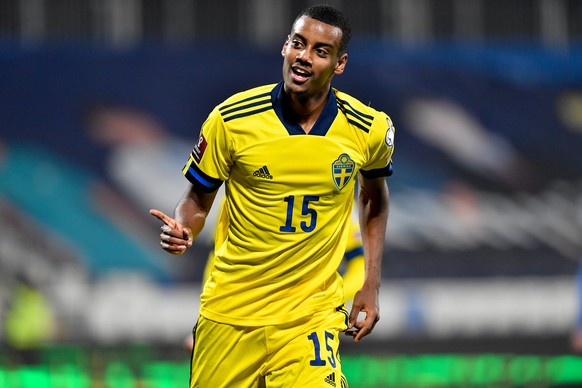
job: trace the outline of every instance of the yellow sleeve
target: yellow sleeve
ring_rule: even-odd
[[[204,123],[200,132],[199,137],[185,165],[182,170],[183,175],[193,184],[204,192],[212,192],[218,189],[224,181],[228,179],[232,162],[232,152],[231,139],[227,129],[217,109],[214,109]]]
[[[381,112],[374,121],[370,131],[369,152],[370,158],[368,162],[364,165],[360,171],[363,176],[367,178],[375,178],[383,176],[388,176],[392,174],[392,156],[394,149],[394,141],[395,129],[390,118]]]

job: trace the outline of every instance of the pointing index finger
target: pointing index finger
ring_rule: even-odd
[[[156,209],[151,209],[149,212],[151,215],[157,218],[165,224],[171,226],[173,226],[173,219],[161,211]]]

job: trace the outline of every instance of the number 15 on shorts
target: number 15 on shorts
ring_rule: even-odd
[[[332,368],[336,368],[336,361],[333,348],[330,343],[332,343],[335,338],[333,334],[327,331],[324,331],[324,338],[320,339],[317,333],[315,332],[310,333],[307,337],[312,343],[314,348],[314,358],[310,362],[310,366],[325,366],[328,361]],[[326,347],[322,350],[322,344]],[[321,358],[326,356],[326,359]]]

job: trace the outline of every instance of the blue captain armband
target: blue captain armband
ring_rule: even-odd
[[[201,191],[207,193],[211,193],[217,190],[221,186],[223,182],[219,179],[213,178],[207,175],[203,172],[194,164],[190,164],[187,169],[184,173],[185,177],[195,186]]]
[[[362,176],[368,179],[373,179],[375,178],[391,176],[393,173],[392,161],[387,166],[383,168],[364,171],[365,170],[359,170],[362,175]]]

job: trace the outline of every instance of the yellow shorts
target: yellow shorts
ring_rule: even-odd
[[[222,324],[200,317],[194,332],[195,342],[192,358],[190,388],[196,388],[251,388],[255,387],[276,388],[314,387],[327,388],[347,388],[347,382],[341,371],[341,365],[339,355],[339,334],[347,329],[347,310],[342,306],[334,310],[317,313],[300,321],[293,322],[288,324],[262,327],[245,327]]]

